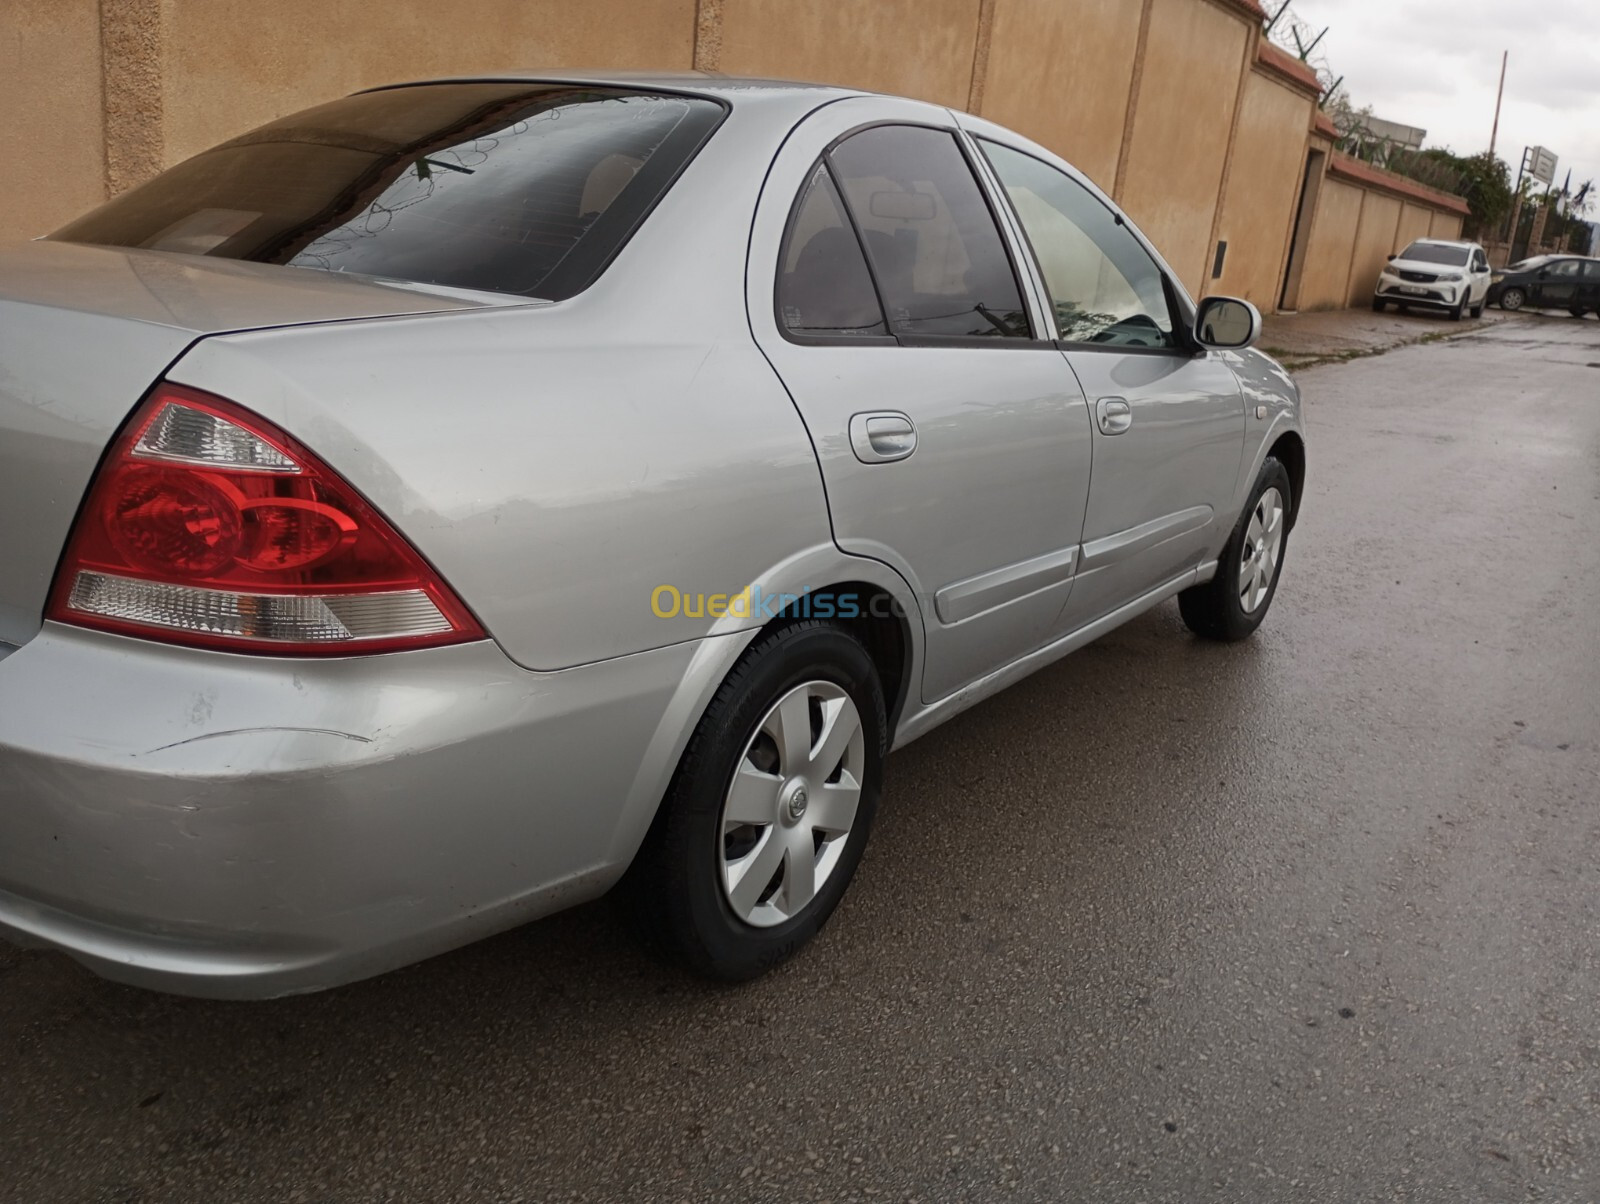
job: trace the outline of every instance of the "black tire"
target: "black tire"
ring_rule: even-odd
[[[1464,293],[1460,300],[1452,307],[1447,311],[1450,321],[1459,322],[1463,319],[1466,309],[1467,298]]]
[[[1373,311],[1381,313],[1385,311],[1386,307],[1386,301],[1380,297],[1374,296],[1372,303],[1372,307]]]
[[[1504,289],[1498,303],[1503,310],[1515,311],[1522,309],[1527,300],[1525,290],[1514,286]]]
[[[1217,573],[1210,582],[1195,586],[1179,594],[1180,613],[1185,623],[1198,637],[1223,642],[1233,642],[1249,637],[1262,622],[1274,598],[1289,543],[1288,517],[1293,511],[1293,497],[1287,469],[1274,458],[1268,457],[1264,462],[1247,502],[1219,559]],[[1271,488],[1277,488],[1283,501],[1284,528],[1277,562],[1265,595],[1253,611],[1245,611],[1238,587],[1250,520],[1262,496]]]
[[[1586,314],[1587,310],[1582,307],[1570,307],[1569,312],[1573,317],[1581,320]]]
[[[871,657],[857,640],[834,624],[809,619],[772,631],[748,648],[711,701],[692,736],[649,833],[623,884],[623,899],[645,944],[707,977],[732,983],[754,978],[787,960],[820,931],[840,900],[862,856],[876,810],[887,747],[886,709],[881,682]],[[736,916],[723,889],[723,808],[730,784],[762,722],[776,702],[798,686],[816,680],[839,686],[856,706],[864,737],[864,770],[856,813],[838,860],[809,903],[795,915],[772,927],[755,927]]]

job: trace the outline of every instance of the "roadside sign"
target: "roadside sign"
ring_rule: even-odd
[[[1548,149],[1540,146],[1528,147],[1525,153],[1525,173],[1548,186],[1552,184],[1557,167],[1558,157]]]

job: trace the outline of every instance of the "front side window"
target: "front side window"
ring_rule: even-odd
[[[804,338],[886,336],[889,332],[857,235],[849,222],[826,166],[819,163],[799,200],[786,238],[778,280],[777,301],[782,326],[791,334]]]
[[[1019,285],[996,222],[968,163],[951,132],[921,127],[881,125],[851,136],[832,150],[828,157],[855,222],[860,229],[894,334],[904,337],[1029,338],[1031,333]]]
[[[602,88],[518,83],[465,83],[410,86],[359,94],[286,117],[187,160],[54,233],[55,239],[306,267],[437,285],[558,299],[573,295],[597,277],[720,121],[724,108],[712,100]]]
[[[1549,270],[1549,276],[1556,278],[1569,278],[1577,276],[1580,263],[1576,260],[1564,260],[1553,265]]]
[[[1105,204],[1065,173],[1036,158],[997,143],[979,143],[1010,198],[1038,262],[1051,299],[1062,341],[1078,343],[1165,348],[1177,346],[1161,270],[1139,241]]]

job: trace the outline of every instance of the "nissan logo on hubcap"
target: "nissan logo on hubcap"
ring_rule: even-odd
[[[795,783],[791,788],[786,806],[787,817],[791,822],[798,821],[803,815],[809,802],[806,788],[803,783]]]

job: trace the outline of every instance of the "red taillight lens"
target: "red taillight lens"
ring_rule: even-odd
[[[60,621],[187,644],[290,655],[373,653],[484,638],[480,625],[422,557],[355,491],[304,448],[258,417],[220,398],[164,382],[138,411],[109,453],[77,522],[53,591],[48,615]]]

